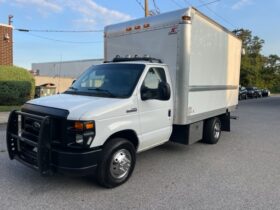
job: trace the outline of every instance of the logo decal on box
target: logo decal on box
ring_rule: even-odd
[[[173,26],[170,30],[168,34],[170,35],[175,34],[177,34],[177,26]]]

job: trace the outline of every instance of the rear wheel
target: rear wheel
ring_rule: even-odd
[[[219,118],[215,117],[205,121],[203,133],[203,142],[209,144],[216,144],[218,142],[221,135],[221,122]]]
[[[102,159],[98,167],[97,176],[97,180],[99,184],[105,187],[110,188],[116,187],[126,182],[129,178],[133,172],[136,160],[136,153],[134,145],[129,141],[125,139],[121,138],[116,138],[109,141],[105,146]]]

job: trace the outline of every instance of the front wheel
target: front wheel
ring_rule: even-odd
[[[219,118],[215,117],[210,119],[209,119],[205,121],[203,133],[203,142],[209,144],[216,144],[218,142],[221,135],[221,122]]]
[[[116,138],[110,140],[105,146],[102,158],[98,167],[97,176],[97,180],[99,184],[105,187],[110,188],[116,187],[126,182],[129,178],[133,172],[136,160],[136,153],[134,145],[129,141],[125,139],[121,138]]]

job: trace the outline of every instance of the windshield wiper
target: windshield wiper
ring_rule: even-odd
[[[74,87],[70,86],[72,87],[69,87],[69,89],[76,91],[79,89]]]
[[[111,97],[116,97],[116,95],[115,95],[108,90],[104,89],[96,88],[88,88],[88,90],[91,90],[99,92],[103,92],[107,94]]]

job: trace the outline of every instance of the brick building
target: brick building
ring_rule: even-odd
[[[13,29],[11,25],[0,24],[0,65],[13,65]]]

